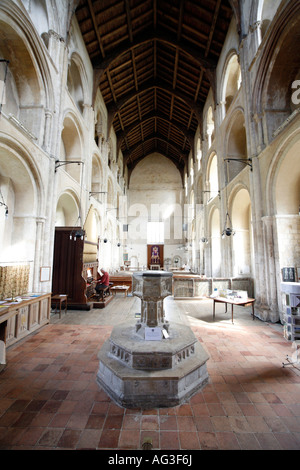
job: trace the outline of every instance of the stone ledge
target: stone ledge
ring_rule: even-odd
[[[210,358],[199,342],[195,343],[195,355],[188,360],[178,364],[171,369],[164,370],[148,371],[129,368],[109,355],[110,347],[109,341],[107,341],[98,354],[99,362],[99,369],[97,375],[97,382],[105,391],[118,405],[129,408],[143,407],[141,408],[166,407],[176,406],[184,402],[206,385],[209,378],[205,362]]]

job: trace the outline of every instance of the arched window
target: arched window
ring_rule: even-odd
[[[56,213],[55,226],[68,226],[73,227],[76,223],[78,216],[79,210],[78,203],[75,198],[73,194],[63,193],[59,198],[56,208]]]
[[[109,177],[107,187],[107,207],[112,210],[114,207],[114,196],[113,185],[111,180]],[[112,215],[116,215],[115,213]]]
[[[245,164],[242,160],[247,161],[247,145],[245,125],[245,120],[242,111],[238,110],[234,115],[231,127],[228,133],[227,148],[227,153],[226,157],[231,160],[226,163],[227,167],[226,175],[227,179],[227,182],[231,181],[239,172],[245,168]]]
[[[82,66],[80,57],[74,53],[71,58],[68,70],[67,85],[70,94],[76,106],[82,115],[83,114],[84,104],[85,103],[84,96],[84,87],[82,74],[81,69],[82,71]]]
[[[214,138],[214,134],[215,130],[214,122],[213,111],[212,106],[210,106],[207,113],[207,118],[206,129],[208,141],[208,147],[209,149],[211,145]]]
[[[82,152],[81,149],[81,140],[77,125],[70,114],[64,120],[64,125],[61,136],[60,160],[73,161],[81,161]],[[71,176],[79,183],[81,183],[81,179],[82,169],[83,165],[69,164],[65,166],[65,171]]]
[[[42,70],[37,67],[38,58],[33,59],[33,52],[26,36],[27,31],[22,31],[14,25],[14,27],[0,18],[0,57],[8,61],[8,67],[5,88],[5,101],[2,107],[2,112],[8,116],[15,124],[31,134],[31,137],[42,142],[43,137],[41,134],[41,123],[44,119],[44,109],[47,92],[43,85]],[[0,80],[2,81],[4,76],[3,69],[6,65],[6,61],[0,64]],[[14,45],[8,48],[7,41]]]
[[[185,173],[184,178],[184,182],[185,196],[187,196],[188,185],[187,182],[187,173]]]
[[[197,144],[196,156],[197,162],[197,167],[198,171],[199,171],[201,167],[202,153],[201,143],[201,139],[202,138],[198,137]]]
[[[194,171],[193,158],[191,158],[190,161],[190,185],[192,186],[194,182]]]
[[[250,196],[247,190],[243,188],[238,191],[234,198],[232,205],[232,224],[235,234],[232,238],[233,250],[233,276],[248,276],[251,272],[251,247],[252,243],[251,222],[251,205]]]
[[[218,168],[217,155],[215,154],[214,153],[210,160],[208,168],[208,176],[207,180],[208,182],[208,186],[207,190],[209,195],[208,200],[212,199],[213,198],[218,195],[219,188],[218,175]]]
[[[103,172],[102,168],[101,163],[98,157],[94,155],[92,160],[91,181],[91,188],[92,196],[97,200],[101,202],[105,201],[104,200],[104,193],[100,193],[103,191]]]
[[[234,53],[229,60],[226,67],[223,86],[221,102],[223,107],[222,110],[223,117],[225,116],[240,87],[241,85],[241,71],[239,62],[238,57],[236,53]]]

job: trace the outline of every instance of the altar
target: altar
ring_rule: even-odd
[[[196,299],[210,297],[214,290],[214,289],[223,290],[227,290],[227,289],[248,291],[249,297],[254,297],[254,292],[253,279],[251,278],[234,277],[230,278],[206,277],[196,274],[180,271],[173,271],[173,295],[175,299],[181,299],[192,298]]]

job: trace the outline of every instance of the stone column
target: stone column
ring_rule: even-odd
[[[43,231],[45,220],[45,218],[41,217],[36,217],[36,234],[35,245],[34,266],[33,289],[33,291],[38,292],[42,292],[42,287],[46,287],[40,283],[40,269],[42,265],[42,245]],[[48,282],[47,287],[46,291],[49,289]]]
[[[172,294],[172,273],[161,271],[147,271],[145,272],[140,272],[134,273],[132,278],[133,286],[133,294],[141,299],[141,320],[137,323],[136,330],[138,331],[142,326],[151,327],[156,327],[162,325],[166,328],[163,304],[164,298]]]
[[[46,109],[45,112],[45,118],[44,135],[44,139],[43,146],[46,152],[49,152],[50,150],[50,140],[52,129],[52,121],[53,113],[48,109]]]
[[[261,298],[264,302],[262,303],[259,316],[264,320],[270,320],[271,322],[275,322],[279,320],[279,316],[278,303],[277,299],[278,295],[276,281],[276,270],[274,254],[274,245],[273,226],[274,218],[269,216],[262,217],[264,238],[265,256],[265,280],[264,285],[266,291],[261,293]]]

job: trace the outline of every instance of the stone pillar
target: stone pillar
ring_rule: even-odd
[[[46,152],[49,152],[50,150],[50,140],[52,128],[52,119],[53,115],[51,111],[48,109],[46,109],[45,112],[45,118],[44,135],[44,139],[43,146]]]
[[[148,271],[144,272],[140,272],[134,273],[132,278],[133,286],[133,294],[141,299],[141,319],[137,326],[137,331],[141,326],[156,327],[160,325],[168,326],[164,324],[165,320],[164,315],[163,302],[164,298],[172,294],[172,273],[161,271]]]
[[[263,320],[269,320],[272,322],[277,322],[279,319],[278,300],[277,302],[278,295],[276,281],[276,270],[274,252],[274,243],[273,228],[274,218],[269,216],[262,217],[264,235],[265,253],[266,278],[264,283],[265,287],[265,294],[264,298],[266,302],[267,307],[262,310],[261,314]]]
[[[35,247],[34,266],[33,287],[33,291],[38,292],[42,292],[42,285],[40,282],[40,269],[42,265],[42,259],[41,252],[42,254],[41,245],[43,235],[43,231],[45,220],[45,218],[40,217],[36,217],[36,232]],[[48,282],[47,285],[48,289],[45,290],[49,290]]]

